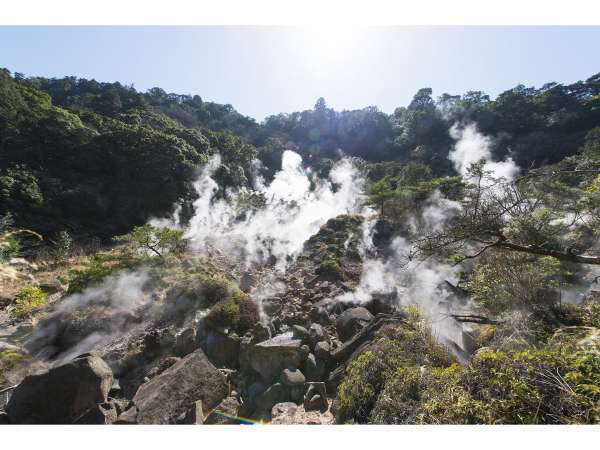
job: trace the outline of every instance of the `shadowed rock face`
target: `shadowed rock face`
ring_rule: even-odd
[[[101,358],[94,354],[86,354],[80,356],[69,363],[50,370],[42,374],[29,376],[16,388],[6,409],[12,423],[23,424],[71,424],[98,405],[107,401],[108,394],[113,382],[113,375],[111,370]]]
[[[198,349],[140,387],[132,400],[138,409],[137,422],[141,424],[161,424],[176,423],[178,417],[185,413],[196,401],[201,400],[204,410],[209,411],[220,403],[228,394],[228,385],[225,376],[212,365],[202,350]]]
[[[273,338],[255,345],[250,351],[250,355],[249,360],[252,367],[255,370],[266,380],[272,379],[280,374],[282,370],[288,367],[299,367],[306,356],[301,348],[302,344],[301,340],[294,337],[293,332],[289,332],[278,335]]]

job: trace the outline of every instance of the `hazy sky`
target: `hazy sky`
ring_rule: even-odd
[[[197,94],[206,100],[232,104],[238,111],[261,120],[267,115],[311,108],[319,96],[325,97],[329,106],[339,110],[375,105],[387,113],[408,103],[419,87],[432,87],[435,97],[445,92],[457,94],[470,90],[482,90],[493,96],[518,84],[539,86],[550,81],[568,83],[584,79],[600,71],[600,27],[312,27],[212,27],[0,27],[0,67],[30,75],[61,77],[67,75],[133,84],[140,91],[157,85],[169,92]]]

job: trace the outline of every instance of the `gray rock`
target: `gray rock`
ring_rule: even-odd
[[[290,366],[297,367],[301,366],[304,354],[301,349],[302,341],[294,338],[292,332],[282,334],[278,335],[271,339],[260,343],[252,347],[249,351],[249,362],[252,368],[256,371],[266,380],[272,379],[280,374],[283,369]]]
[[[311,383],[306,383],[307,389],[306,393],[304,397],[304,407],[306,411],[318,409],[323,412],[327,410],[329,406],[327,398],[326,389],[325,383],[321,382],[313,382]]]
[[[324,341],[329,342],[329,337],[323,327],[319,324],[313,323],[310,327],[308,331],[309,335],[309,340],[311,348],[315,346],[317,342]]]
[[[113,374],[108,365],[97,355],[88,353],[80,356],[68,363],[38,375],[31,375],[25,378],[15,389],[5,410],[13,424],[72,424],[84,414],[99,404],[107,401],[108,394],[113,382]]]
[[[282,371],[281,377],[281,381],[284,385],[292,387],[293,386],[304,385],[306,379],[300,370],[292,368],[287,368]]]
[[[315,356],[326,362],[330,359],[330,354],[331,348],[330,344],[325,341],[319,341],[315,346],[314,350]]]
[[[198,349],[185,357],[162,373],[140,387],[132,400],[138,409],[137,422],[143,424],[162,424],[175,423],[179,416],[187,411],[195,401],[202,400],[203,407],[210,410],[220,403],[228,394],[228,387],[225,376],[212,365],[202,350]]]
[[[307,329],[300,325],[292,325],[292,330],[294,338],[302,340],[303,342],[307,342],[309,337],[309,333]]]
[[[345,341],[351,338],[355,334],[361,330],[373,320],[373,316],[366,308],[360,307],[354,307],[356,308],[351,308],[343,312],[336,320],[336,329],[341,341]]]
[[[204,421],[204,424],[216,425],[217,424],[221,425],[226,424],[235,424],[235,419],[231,418],[237,416],[241,405],[237,398],[230,396],[225,399],[208,415]]]
[[[196,330],[193,328],[184,328],[176,337],[174,351],[177,356],[185,356],[198,348],[196,341]]]
[[[266,411],[270,411],[273,406],[278,403],[284,402],[289,400],[289,390],[283,384],[279,383],[275,383],[267,389],[267,390],[257,397],[256,402],[256,406],[261,410]]]
[[[239,367],[240,349],[240,344],[241,340],[237,335],[225,334],[215,331],[210,331],[207,335],[205,346],[206,354],[212,363],[220,367]]]
[[[138,411],[136,407],[132,406],[127,410],[120,414],[115,424],[130,425],[137,424],[137,417]]]
[[[75,424],[91,424],[106,425],[111,424],[117,421],[118,413],[114,403],[103,403],[94,406],[83,415],[75,421]]]
[[[202,404],[202,400],[199,400],[194,402],[184,415],[183,420],[179,423],[183,424],[196,425],[202,425],[204,421],[204,416]]]
[[[259,322],[257,322],[254,326],[252,332],[253,337],[256,342],[261,342],[267,340],[271,338],[271,329],[266,325]]]
[[[320,306],[317,306],[312,308],[309,312],[309,318],[312,322],[321,324],[322,325],[328,325],[331,323],[331,319],[326,309]]]
[[[303,372],[305,376],[308,381],[320,381],[323,377],[325,373],[326,369],[324,362],[311,353],[308,356],[304,364],[304,368]]]

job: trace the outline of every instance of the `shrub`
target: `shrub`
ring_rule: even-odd
[[[28,355],[16,350],[5,350],[0,353],[0,387],[2,387],[6,382],[5,374],[15,367],[19,363],[28,359]]]
[[[15,307],[12,314],[16,317],[24,317],[32,315],[35,312],[39,310],[45,305],[47,294],[38,287],[36,286],[31,286],[23,289],[18,293],[15,299]]]
[[[213,306],[205,318],[206,324],[213,328],[228,328],[235,331],[239,334],[243,334],[252,328],[259,319],[258,307],[254,301],[240,290],[236,290],[227,298],[219,302]]]
[[[371,413],[378,399],[390,380],[396,379],[398,374],[407,374],[406,370],[425,365],[437,367],[446,367],[454,362],[454,358],[443,348],[438,345],[426,327],[421,323],[385,327],[381,329],[375,341],[369,345],[368,349],[348,365],[345,378],[338,388],[338,394],[340,402],[339,420],[344,421],[350,419],[360,422],[368,422],[371,418]]]
[[[202,286],[204,297],[208,305],[213,305],[219,301],[227,298],[235,288],[230,281],[223,277],[218,275],[211,275],[202,273],[199,276]]]
[[[318,266],[316,270],[316,274],[323,277],[336,280],[342,280],[345,278],[344,273],[341,268],[339,264],[336,260],[332,259],[327,259]]]
[[[118,269],[118,267],[105,265],[97,258],[92,258],[89,266],[82,270],[69,270],[69,282],[68,293],[70,294],[82,292],[89,287],[100,283]]]

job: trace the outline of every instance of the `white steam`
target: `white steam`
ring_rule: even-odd
[[[229,255],[239,257],[247,263],[263,263],[274,257],[278,268],[282,268],[300,253],[306,240],[318,231],[326,221],[341,214],[357,213],[361,209],[359,199],[364,184],[363,179],[349,160],[343,159],[332,168],[328,179],[317,179],[310,170],[303,168],[301,156],[289,150],[283,153],[282,168],[268,186],[257,182],[258,192],[264,197],[265,205],[256,209],[236,208],[236,202],[244,197],[250,191],[228,192],[227,199],[215,197],[219,186],[212,177],[219,165],[218,155],[207,165],[194,185],[199,197],[194,203],[195,212],[186,234],[195,250],[205,251],[209,246],[221,249]]]
[[[510,182],[518,174],[520,170],[510,156],[503,161],[494,161],[492,158],[492,140],[478,131],[475,124],[469,124],[463,127],[456,124],[450,128],[450,136],[457,140],[453,150],[449,154],[449,158],[457,172],[464,176],[468,175],[468,170],[471,164],[484,160],[485,164],[484,169],[492,172],[494,178],[503,178]]]

